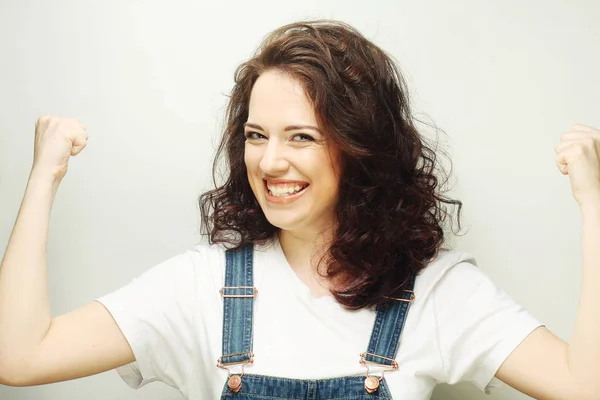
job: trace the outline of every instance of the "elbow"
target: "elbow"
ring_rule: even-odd
[[[581,400],[600,400],[600,385],[597,383],[589,385],[582,385],[576,389],[576,395],[571,398]]]
[[[29,369],[25,367],[17,365],[19,363],[10,363],[5,359],[0,360],[0,385],[15,387],[19,387],[32,386],[30,378],[27,372]]]
[[[12,387],[24,387],[33,386],[33,384],[25,377],[21,375],[14,375],[10,376],[0,376],[0,385],[2,385]]]
[[[600,393],[596,393],[592,394],[587,393],[576,397],[576,399],[583,400],[600,400]]]

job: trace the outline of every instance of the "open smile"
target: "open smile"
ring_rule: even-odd
[[[309,186],[309,184],[305,182],[275,182],[263,180],[266,197],[268,202],[279,204],[286,204],[291,202],[302,196],[306,191]]]

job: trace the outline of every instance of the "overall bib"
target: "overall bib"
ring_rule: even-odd
[[[399,340],[410,304],[413,300],[414,277],[410,280],[409,288],[403,293],[402,298],[396,298],[386,306],[378,307],[375,321],[367,351],[359,355],[359,362],[366,367],[366,376],[351,376],[325,379],[305,380],[265,376],[243,373],[243,366],[253,362],[252,344],[253,330],[253,300],[258,292],[253,286],[253,245],[247,245],[236,251],[228,250],[226,256],[225,284],[220,293],[224,300],[222,355],[218,360],[217,366],[229,370],[233,366],[242,366],[242,374],[230,374],[223,390],[221,399],[236,400],[300,399],[307,400],[341,400],[392,399],[388,386],[383,375],[379,376],[369,375],[369,365],[383,367],[391,372],[399,367],[395,360]]]

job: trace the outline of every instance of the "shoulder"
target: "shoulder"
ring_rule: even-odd
[[[191,259],[192,262],[195,266],[221,264],[224,268],[225,259],[227,251],[227,246],[220,244],[215,244],[202,241],[185,252]],[[255,244],[254,247],[255,258],[257,254],[263,254],[268,255],[273,254],[276,250],[276,246],[272,243],[267,244]]]
[[[186,253],[179,256],[184,258],[194,275],[194,280],[197,285],[203,286],[207,289],[206,285],[210,285],[210,289],[219,289],[223,286],[225,271],[227,247],[220,244],[210,244],[206,242],[202,242],[189,249]],[[280,263],[279,254],[277,250],[277,246],[273,243],[267,244],[254,244],[253,260],[255,279],[260,278],[272,265]]]
[[[210,273],[214,269],[218,269],[224,262],[225,249],[220,246],[202,242],[189,248],[160,261],[152,267],[148,269],[133,281],[143,278],[149,279],[153,278],[158,279],[163,279],[169,281],[181,280],[189,282],[189,279],[194,276]]]
[[[200,289],[212,290],[221,288],[225,271],[226,246],[218,244],[212,244],[205,242],[201,242],[191,248],[185,253],[194,276],[193,280],[196,286],[200,286]]]
[[[166,305],[173,301],[190,301],[200,293],[211,291],[215,287],[220,287],[222,280],[221,273],[224,269],[225,249],[222,247],[205,243],[200,243],[196,245],[155,263],[155,265],[147,269],[132,279],[125,285],[108,295],[103,296],[102,300],[107,302],[112,299],[117,299],[119,303],[128,298],[143,298],[148,300],[153,299],[158,304]]]
[[[494,283],[490,277],[478,266],[475,257],[470,253],[454,250],[440,252],[437,258],[428,265],[417,278],[415,284],[415,295],[418,302],[431,304],[440,325],[445,321],[451,324],[455,324],[462,320],[476,320],[504,310],[520,311],[521,307],[513,301],[507,293]]]
[[[478,267],[474,257],[468,253],[453,251],[444,252],[427,267],[419,277],[422,281],[417,280],[415,290],[417,298],[421,290],[421,300],[429,305],[434,317],[436,339],[444,368],[441,381],[451,383],[462,381],[471,381],[482,390],[492,388],[496,383],[492,378],[504,360],[528,334],[540,325],[539,321],[498,286]]]
[[[475,257],[469,253],[455,250],[441,250],[435,258],[431,260],[427,266],[423,269],[417,277],[415,283],[415,295],[421,298],[425,298],[429,297],[439,290],[440,285],[445,285],[446,280],[455,283],[461,282],[466,286],[477,286],[482,280],[486,279],[485,274],[477,267],[477,263]]]

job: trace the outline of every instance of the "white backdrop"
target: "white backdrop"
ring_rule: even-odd
[[[148,268],[194,245],[199,240],[196,197],[209,187],[211,161],[235,67],[251,55],[265,33],[285,23],[308,18],[337,18],[351,23],[398,59],[411,90],[415,113],[447,132],[446,141],[454,163],[455,195],[463,201],[467,235],[456,240],[458,247],[475,255],[481,267],[498,284],[564,340],[571,338],[581,278],[580,217],[567,180],[554,166],[554,149],[560,134],[576,122],[600,127],[600,23],[600,3],[593,0],[477,1],[299,1],[178,1],[0,0],[0,251],[2,256],[16,216],[31,165],[34,122],[42,114],[76,117],[86,124],[90,137],[88,148],[71,162],[69,172],[59,191],[52,215],[49,245],[49,282],[53,313],[58,316],[124,284]],[[182,399],[176,391],[157,382],[135,392],[122,383],[114,371],[79,380],[31,388],[0,387],[0,399],[88,399]],[[481,399],[485,396],[468,384],[438,387],[433,399]],[[494,394],[493,399],[516,399],[521,397],[508,387]]]

